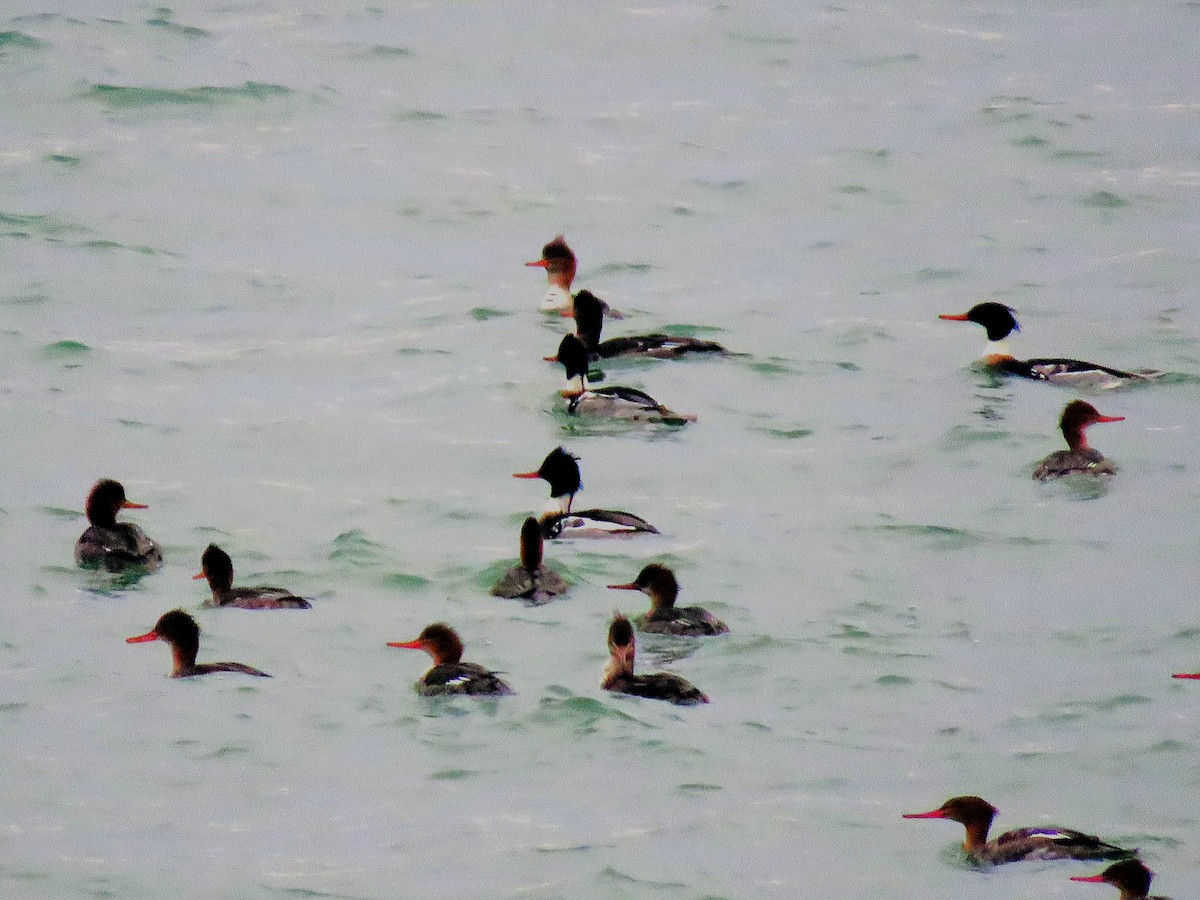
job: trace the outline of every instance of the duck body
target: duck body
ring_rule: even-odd
[[[960,796],[949,799],[939,808],[926,813],[906,814],[903,818],[922,819],[947,819],[964,825],[966,836],[963,848],[969,860],[976,865],[996,865],[1019,861],[1068,859],[1091,860],[1128,858],[1136,852],[1105,843],[1095,836],[1074,830],[1049,827],[1033,827],[1011,830],[990,841],[986,838],[997,809],[978,796]]]
[[[1038,463],[1033,473],[1034,479],[1043,481],[1075,474],[1099,475],[1113,475],[1116,471],[1116,466],[1088,443],[1086,429],[1095,423],[1123,421],[1124,417],[1103,416],[1090,404],[1081,400],[1073,400],[1064,407],[1059,426],[1070,449],[1053,452]]]
[[[1147,895],[1154,875],[1139,859],[1127,859],[1115,863],[1104,870],[1101,874],[1093,876],[1074,876],[1069,880],[1077,882],[1106,883],[1118,888],[1120,892],[1120,900],[1170,900],[1170,898]]]
[[[173,657],[173,667],[169,677],[183,678],[222,672],[231,672],[260,677],[272,677],[257,668],[234,662],[224,662],[196,664],[200,630],[194,619],[184,611],[176,609],[162,615],[149,633],[125,639],[127,643],[139,643],[161,640],[171,645]]]
[[[462,662],[463,645],[456,632],[444,623],[435,623],[426,627],[416,639],[406,642],[388,642],[389,647],[423,650],[432,657],[434,664],[414,685],[422,696],[468,695],[473,696],[501,696],[514,694],[510,686],[500,678],[499,674],[476,664]]]
[[[669,567],[655,563],[644,566],[633,583],[609,585],[609,589],[641,591],[649,596],[651,603],[650,611],[636,619],[640,630],[649,633],[666,634],[691,637],[720,635],[729,632],[729,626],[701,607],[679,607],[675,605],[679,591],[677,579]]]
[[[1009,349],[1007,339],[1012,332],[1019,330],[1014,309],[996,302],[985,302],[974,306],[965,314],[943,314],[939,318],[955,321],[970,321],[986,328],[988,341],[983,358],[984,364],[1002,373],[1074,388],[1097,388],[1108,389],[1135,382],[1149,381],[1164,374],[1156,370],[1127,371],[1080,360],[1065,358],[1037,358],[1022,360],[1015,358]]]
[[[74,556],[77,565],[90,568],[103,568],[111,573],[133,568],[143,568],[149,571],[157,570],[163,562],[162,549],[135,523],[115,521],[119,509],[145,509],[145,505],[127,501],[123,485],[111,479],[101,479],[93,486],[86,503],[85,511],[90,525],[75,543]]]
[[[635,638],[632,625],[626,617],[617,614],[610,625],[608,641],[610,660],[605,670],[601,685],[604,689],[614,692],[651,699],[663,700],[678,705],[697,705],[709,702],[709,697],[682,677],[666,672],[639,675],[634,673],[635,651]]]
[[[568,585],[561,575],[546,567],[543,561],[544,537],[541,525],[536,519],[529,517],[523,523],[520,536],[520,564],[509,568],[491,590],[492,595],[510,599],[526,599],[533,605],[541,605],[566,592]]]
[[[679,337],[658,333],[618,337],[601,341],[605,303],[589,291],[584,290],[575,295],[573,302],[577,336],[588,352],[589,359],[611,359],[622,356],[645,357],[665,359],[677,358],[690,354],[705,353],[725,355],[728,351],[719,343],[688,337]]]
[[[233,570],[232,561],[228,554],[215,544],[210,544],[202,556],[202,571],[192,578],[197,579],[207,578],[211,592],[211,600],[206,602],[205,606],[251,609],[311,609],[311,604],[305,599],[295,595],[285,589],[268,586],[244,587],[233,587]]]
[[[567,413],[579,416],[615,418],[627,421],[674,425],[682,425],[696,420],[696,416],[673,411],[643,391],[630,387],[613,385],[591,390],[587,385],[588,355],[583,343],[574,335],[568,334],[561,340],[556,359],[566,369],[567,385],[562,394],[567,400]]]

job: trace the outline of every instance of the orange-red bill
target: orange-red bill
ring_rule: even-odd
[[[557,356],[547,356],[543,357],[544,361],[557,363],[559,361]]]
[[[542,259],[541,260],[531,261],[524,263],[528,267],[535,267],[546,268],[548,264],[546,260]]]
[[[541,478],[539,472],[533,471],[534,472],[518,473],[514,473],[513,476],[515,478],[530,479]]]
[[[126,500],[122,502],[121,508],[126,509],[144,509],[149,508],[148,505]]]
[[[196,574],[192,576],[192,580],[199,580],[203,579],[207,577],[206,573],[202,571],[202,572]]]
[[[406,642],[388,642],[387,646],[391,647],[409,649],[423,649],[424,645],[419,639]]]
[[[1117,422],[1126,420],[1124,416],[1105,416],[1101,415],[1094,421],[1099,422]]]
[[[137,643],[153,641],[158,639],[159,637],[155,631],[151,629],[151,631],[143,635],[125,638],[127,643]]]
[[[1171,677],[1178,679],[1191,679],[1200,680],[1200,673],[1179,673],[1174,675]]]
[[[969,321],[968,314],[940,314],[939,318],[944,320],[961,321]]]
[[[608,589],[631,590],[640,590],[640,587],[635,583],[630,583],[624,584],[607,585]]]
[[[903,814],[903,818],[915,819],[938,818],[945,818],[946,816],[942,810],[939,809],[923,813],[907,814]]]
[[[1072,876],[1070,880],[1077,882],[1106,883],[1103,875],[1096,875],[1094,876]]]

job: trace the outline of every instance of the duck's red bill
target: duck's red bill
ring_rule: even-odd
[[[558,357],[556,356],[547,356],[543,357],[544,361],[555,363],[559,362]]]
[[[202,572],[196,574],[192,576],[192,580],[200,580],[206,578],[206,573],[202,571]]]
[[[1173,678],[1180,679],[1189,679],[1200,680],[1200,673],[1179,673],[1173,675]]]
[[[126,509],[144,509],[149,508],[148,505],[134,502],[126,500],[122,502],[121,508]]]
[[[528,267],[535,267],[546,268],[548,264],[546,260],[542,259],[542,260],[531,261],[524,263]]]
[[[940,809],[923,813],[909,814],[903,814],[903,818],[917,819],[940,818],[945,818],[946,816],[944,812]]]
[[[420,640],[414,640],[406,642],[388,642],[387,646],[391,647],[409,649],[423,649],[424,646]]]
[[[127,643],[137,643],[153,641],[158,639],[159,637],[155,631],[151,630],[151,631],[143,635],[125,638]]]
[[[1096,875],[1094,876],[1072,876],[1070,880],[1078,882],[1105,883],[1105,878],[1101,875]]]
[[[533,471],[534,472],[520,473],[514,473],[513,476],[515,478],[530,479],[541,478],[539,472]]]
[[[1117,422],[1126,420],[1124,416],[1105,416],[1101,415],[1094,421],[1099,422]]]
[[[640,590],[640,587],[635,583],[624,584],[608,585],[608,589],[631,590]]]
[[[939,318],[944,320],[961,321],[969,321],[967,314],[940,314]]]

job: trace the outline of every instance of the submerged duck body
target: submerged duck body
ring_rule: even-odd
[[[1020,360],[1012,356],[1007,340],[1011,333],[1020,330],[1012,308],[998,302],[985,302],[974,306],[964,314],[942,314],[938,318],[954,321],[970,321],[986,328],[988,341],[983,359],[984,363],[1000,372],[1075,388],[1115,388],[1129,383],[1148,381],[1163,374],[1156,370],[1127,371],[1080,360],[1060,358],[1040,358]]]
[[[645,566],[639,573],[635,581],[627,584],[608,585],[610,589],[643,591],[651,600],[651,610],[636,620],[639,628],[644,632],[685,636],[709,636],[729,633],[729,626],[701,607],[675,607],[679,591],[678,583],[672,570],[664,565],[653,563]]]
[[[424,696],[464,695],[477,696],[501,696],[514,694],[513,690],[494,672],[476,664],[462,662],[463,644],[454,629],[444,623],[435,623],[426,627],[416,639],[406,642],[388,642],[387,647],[424,650],[434,660],[434,666],[426,672],[416,684],[417,691]]]
[[[709,702],[709,697],[682,677],[669,673],[635,674],[634,669],[636,650],[634,630],[629,620],[618,613],[611,622],[608,637],[610,660],[605,670],[601,685],[606,690],[645,698],[662,700],[679,705],[697,705]]]
[[[492,595],[510,599],[526,599],[533,605],[541,605],[566,592],[569,586],[563,577],[547,567],[543,561],[544,537],[541,525],[536,519],[529,517],[523,523],[520,535],[520,564],[508,569],[491,590]]]
[[[295,595],[285,589],[269,586],[233,587],[234,570],[231,558],[217,545],[211,543],[202,555],[202,571],[192,579],[207,579],[211,592],[211,599],[205,605],[249,609],[309,609],[312,605],[305,599]]]
[[[1081,400],[1074,400],[1066,405],[1060,419],[1060,428],[1070,449],[1057,451],[1044,458],[1034,470],[1033,478],[1043,481],[1075,474],[1102,475],[1113,475],[1116,471],[1116,466],[1088,443],[1086,431],[1092,424],[1123,421],[1125,417],[1101,415],[1091,404]]]
[[[74,554],[77,565],[92,568],[103,568],[113,573],[132,568],[143,568],[152,572],[160,567],[163,561],[162,549],[135,523],[115,521],[120,509],[146,509],[146,505],[127,501],[123,484],[111,479],[101,479],[91,488],[84,510],[90,525],[76,542]]]
[[[526,266],[546,269],[548,287],[539,307],[544,312],[557,312],[564,316],[574,316],[574,299],[571,292],[571,287],[577,271],[577,258],[565,241],[564,236],[560,234],[544,245],[540,259],[527,262]],[[623,318],[622,314],[597,298],[602,308],[602,314],[614,318]]]
[[[592,417],[617,418],[632,422],[673,425],[683,425],[696,420],[696,416],[673,411],[640,389],[623,386],[607,386],[596,390],[587,386],[588,353],[576,335],[568,334],[562,339],[555,360],[562,364],[566,372],[567,384],[561,395],[567,399],[567,412],[572,415]]]
[[[1128,859],[1113,864],[1096,876],[1073,876],[1070,880],[1076,882],[1107,883],[1117,888],[1120,892],[1120,900],[1170,900],[1170,898],[1148,895],[1154,874],[1138,859]]]
[[[513,477],[524,479],[542,479],[550,483],[551,507],[540,518],[539,523],[544,537],[548,539],[561,538],[583,538],[622,537],[648,533],[658,534],[659,530],[638,515],[618,510],[598,509],[572,510],[574,497],[582,488],[578,458],[560,446],[550,452],[536,471],[521,473],[515,473]]]
[[[946,819],[961,823],[967,832],[963,848],[971,862],[977,865],[997,865],[1016,861],[1065,859],[1094,860],[1128,858],[1136,852],[1103,842],[1098,837],[1074,830],[1048,827],[1034,827],[1011,830],[988,842],[987,835],[997,810],[988,802],[976,796],[960,796],[949,799],[939,808],[925,813],[905,814],[903,818],[920,819]]]
[[[573,304],[577,336],[588,352],[589,359],[611,359],[623,356],[635,356],[668,359],[701,353],[726,355],[728,351],[719,343],[688,337],[679,337],[659,333],[618,337],[601,341],[605,304],[588,290],[582,290],[574,298]]]
[[[178,609],[165,613],[160,617],[151,631],[141,635],[127,638],[126,643],[139,643],[161,640],[171,645],[173,657],[173,667],[169,677],[181,678],[221,672],[230,672],[262,677],[271,677],[266,673],[253,667],[238,663],[228,662],[197,664],[196,657],[198,652],[200,628],[192,617],[182,610]]]

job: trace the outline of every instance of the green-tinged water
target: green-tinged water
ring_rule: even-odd
[[[0,895],[7,897],[815,898],[1114,897],[1112,889],[1070,883],[1097,865],[1041,862],[973,872],[955,850],[959,825],[901,819],[959,794],[981,794],[1002,810],[996,826],[1069,825],[1142,850],[1162,894],[1185,899],[1200,870],[1200,690],[1170,673],[1200,670],[1196,595],[1200,330],[1194,302],[1200,222],[1196,4],[1055,3],[1006,7],[761,4],[298,3],[93,4],[73,10],[19,0],[0,16],[0,709]],[[605,365],[606,383],[638,386],[699,421],[682,428],[637,429],[564,417],[553,354],[565,323],[537,312],[545,276],[522,265],[562,231],[581,259],[577,281],[627,314],[606,335],[662,330],[724,342],[729,358]],[[1015,351],[1172,372],[1154,384],[1088,398],[1122,423],[1097,425],[1090,438],[1121,467],[1110,483],[1034,483],[1034,463],[1061,444],[1056,418],[1073,393],[972,368],[985,337],[977,326],[937,320],[989,298],[1019,309]],[[546,560],[574,583],[568,597],[537,609],[487,593],[515,557],[521,521],[547,502],[545,482],[513,480],[561,443],[580,456],[585,488],[576,503],[641,514],[663,534],[547,544]],[[644,636],[637,662],[692,679],[713,701],[695,709],[605,694],[599,687],[612,611],[642,612],[644,596],[608,590],[654,560],[675,568],[683,595],[730,623],[731,635],[692,643]],[[87,489],[106,475],[150,508],[126,513],[164,546],[161,572],[122,580],[72,566]],[[471,660],[502,672],[518,695],[491,702],[422,700],[412,689],[428,658],[388,647],[440,619],[459,629]],[[175,606],[194,612],[203,628],[200,661],[238,660],[275,676],[171,680],[166,646],[125,644]],[[231,553],[239,584],[275,583],[313,599],[312,611],[206,610],[199,555],[213,541]]]

